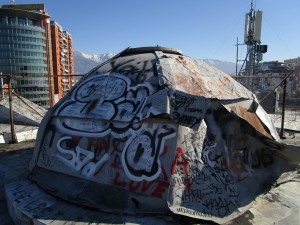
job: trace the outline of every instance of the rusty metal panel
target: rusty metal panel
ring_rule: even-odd
[[[186,93],[193,95],[222,100],[229,99],[239,99],[237,98],[252,99],[256,97],[253,94],[243,86],[237,82],[234,82],[232,78],[219,70],[213,67],[209,66],[203,62],[196,61],[191,58],[187,57],[179,56],[172,56],[168,58],[168,63],[171,64],[171,71],[165,71],[165,74],[172,74],[175,81],[176,90],[177,89]]]

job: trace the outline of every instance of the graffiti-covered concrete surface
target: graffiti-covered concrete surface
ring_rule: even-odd
[[[42,190],[34,183],[30,181],[28,166],[29,161],[32,157],[34,143],[30,142],[23,142],[16,144],[0,144],[0,225],[7,225],[34,224],[53,225],[78,224],[83,225],[93,224],[97,225],[110,224],[141,224],[145,225],[160,224],[164,225],[169,224],[199,224],[203,225],[208,224],[215,224],[208,221],[198,220],[187,217],[173,215],[165,216],[142,215],[138,216],[105,213],[78,206],[72,204],[54,197]],[[260,195],[255,199],[248,210],[240,216],[226,223],[226,225],[247,224],[255,224],[259,225],[264,224],[272,225],[277,224],[300,224],[300,219],[299,209],[300,209],[299,195],[300,181],[299,174],[297,170],[283,173],[279,179],[271,185],[271,190]],[[297,164],[300,165],[300,135],[293,138],[284,140],[288,145],[288,149],[294,152],[293,158],[298,159]]]
[[[32,180],[49,193],[79,205],[93,208],[106,212],[121,213],[131,215],[157,214],[168,215],[182,215],[193,218],[221,223],[225,223],[236,218],[248,210],[256,197],[269,189],[271,184],[285,171],[291,170],[291,166],[285,160],[286,147],[280,140],[274,127],[269,118],[252,93],[224,73],[205,64],[201,64],[173,49],[159,47],[149,48],[127,49],[85,75],[68,94],[47,114],[42,121],[30,167]]]

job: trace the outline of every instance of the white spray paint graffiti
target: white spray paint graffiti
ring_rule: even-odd
[[[124,130],[124,134],[120,133],[115,135],[116,140],[126,138],[126,141],[123,143],[124,149],[120,150],[122,154],[121,158],[124,171],[127,176],[130,180],[139,181],[145,180],[152,181],[156,179],[161,173],[161,168],[160,155],[163,153],[165,145],[165,141],[176,137],[176,126],[169,124],[151,124],[151,126],[143,123],[138,130]],[[56,146],[58,152],[55,156],[67,166],[81,172],[85,176],[92,177],[95,173],[103,164],[109,160],[110,156],[109,152],[105,152],[97,162],[92,162],[95,158],[95,153],[88,149],[79,146],[73,147],[75,150],[63,148],[63,141],[73,140],[71,136],[63,136],[58,139]],[[94,134],[86,133],[85,138],[89,137],[94,138]],[[60,119],[54,122],[60,127]],[[111,147],[108,151],[114,151]],[[58,130],[63,130],[65,129],[59,128]]]
[[[88,150],[81,148],[78,145],[75,149],[75,152],[71,150],[67,150],[61,147],[61,143],[65,140],[70,140],[71,138],[70,136],[66,136],[59,139],[57,143],[57,148],[58,152],[62,153],[62,155],[58,154],[56,156],[57,158],[70,167],[76,170],[76,171],[80,171],[82,168],[82,174],[88,177],[91,177],[97,169],[98,169],[109,159],[109,155],[106,153],[97,163],[91,162],[90,162],[94,157],[94,153]]]
[[[101,159],[96,163],[92,162],[90,162],[85,166],[84,167],[82,171],[82,174],[88,177],[92,177],[97,170],[106,162],[109,160],[109,156],[106,152]]]
[[[87,80],[76,89],[74,94],[71,99],[62,104],[58,110],[60,116],[85,118],[100,119],[108,121],[110,120],[128,122],[135,122],[139,121],[153,113],[158,113],[157,110],[162,105],[166,105],[165,101],[155,102],[148,102],[148,97],[154,94],[154,90],[152,86],[147,83],[131,86],[131,81],[125,76],[114,72],[108,75],[103,74],[103,76],[97,77],[93,77]]]
[[[145,131],[137,136],[133,136],[132,138],[128,140],[127,144],[124,149],[122,155],[122,164],[125,172],[128,177],[132,180],[136,181],[140,181],[144,180],[151,181],[155,180],[161,173],[161,162],[159,156],[163,152],[165,144],[165,140],[172,138],[176,136],[175,127],[174,125],[161,125],[163,126],[156,125],[154,128],[145,130]]]

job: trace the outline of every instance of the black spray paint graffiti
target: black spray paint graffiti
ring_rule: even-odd
[[[192,128],[198,124],[200,124],[201,121],[202,120],[194,116],[187,115],[183,115],[178,112],[173,112],[172,117],[173,120],[177,123],[183,126],[191,127]]]
[[[184,108],[184,111],[189,111],[189,106],[193,104],[195,102],[195,98],[192,97],[190,98],[178,93],[174,92],[170,102],[171,102],[171,105],[177,112],[180,108]],[[199,110],[201,112],[203,111],[200,109],[196,109]]]
[[[266,138],[242,119],[229,113],[225,108],[220,108],[214,111],[208,110],[205,121],[209,124],[209,129],[203,152],[203,161],[212,167],[228,171],[234,178],[242,179],[250,175],[254,169],[258,169],[272,165],[274,160],[273,158],[274,150],[279,148],[278,143],[276,146],[276,142]]]
[[[185,93],[178,91],[176,91],[172,93],[170,101],[171,107],[171,117],[177,124],[195,129],[198,129],[200,125],[202,118],[203,118],[207,108],[209,104],[208,100],[202,97],[196,96],[192,96]]]
[[[207,211],[211,211],[216,212],[215,215],[221,218],[229,214],[238,208],[238,206],[233,200],[225,199],[227,198],[217,197],[219,198],[214,198],[207,200],[205,200],[202,204]]]
[[[58,110],[58,115],[62,116],[93,119],[93,120],[100,119],[108,121],[111,120],[123,122],[138,122],[150,116],[166,113],[166,101],[167,97],[166,92],[154,91],[154,88],[151,84],[147,83],[132,86],[130,79],[120,74],[112,73],[111,74],[94,77],[87,79],[78,86],[74,92],[73,95],[74,100],[71,99],[60,106]],[[157,101],[154,96],[161,98],[161,100]]]
[[[208,136],[206,124],[201,124],[201,126],[197,132],[195,131],[191,133],[187,128],[181,129],[180,137],[182,149],[179,153],[184,160],[179,163],[174,164],[171,182],[170,182],[172,193],[171,205],[171,210],[175,212],[178,208],[182,209],[180,213],[200,218],[211,217],[222,217],[230,214],[239,207],[238,197],[239,195],[235,186],[233,177],[224,169],[218,167],[214,162],[220,160],[219,155],[217,154],[209,154],[204,150],[208,151],[216,146],[214,139],[209,139]],[[219,208],[215,203],[220,203]],[[198,214],[193,212],[200,212]]]
[[[155,64],[155,60],[151,60],[141,61],[143,62],[137,61],[135,63],[135,59],[129,59],[127,60],[113,61],[110,63],[112,71],[113,72],[121,74],[126,76],[131,79],[133,85],[144,83],[149,77],[153,77],[153,76],[157,77],[157,73]]]
[[[160,175],[161,171],[161,163],[159,157],[163,150],[165,140],[175,137],[176,133],[175,131],[175,127],[171,125],[154,126],[153,130],[146,130],[137,136],[133,137],[128,140],[128,144],[123,152],[122,157],[122,162],[124,170],[128,177],[132,180],[139,181],[143,180],[152,181],[156,179]]]
[[[185,208],[181,207],[179,207],[175,210],[180,214],[186,215],[190,215],[194,217],[204,218],[208,218],[206,217],[211,218],[212,216],[212,215],[206,212],[201,212]]]
[[[197,146],[190,141],[182,141],[184,148],[184,155],[188,165],[188,174],[182,170],[176,170],[176,173],[172,176],[171,185],[173,189],[173,211],[178,207],[186,207],[190,209],[195,209],[199,212],[221,218],[231,214],[241,206],[240,199],[243,199],[242,193],[238,192],[237,184],[241,179],[246,178],[251,175],[252,170],[272,165],[274,149],[280,148],[275,142],[265,137],[259,133],[245,121],[240,118],[235,116],[220,106],[213,109],[215,110],[208,110],[205,120],[207,127],[207,131],[203,143],[201,158],[199,161],[191,159],[197,158],[197,154],[193,150]],[[187,210],[184,214],[189,214],[199,218],[204,217],[204,215],[192,215]]]
[[[136,119],[141,120],[138,116],[147,98],[152,92],[152,87],[146,84],[130,87],[130,81],[127,77],[116,74],[110,74],[110,76],[106,76],[92,79],[88,81],[81,86],[80,87],[75,94],[76,98],[79,102],[83,102],[87,104],[81,109],[81,113],[92,116],[93,118],[97,118],[100,114],[104,116],[99,119],[127,121],[133,121]]]
[[[90,102],[99,99],[99,101],[110,100],[114,100],[118,98],[123,95],[127,87],[130,82],[128,78],[120,76],[115,75],[113,76],[102,76],[90,79],[81,84],[79,88],[76,90],[75,95],[77,101],[87,103],[85,102]]]

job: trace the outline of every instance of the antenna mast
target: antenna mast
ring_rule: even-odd
[[[237,62],[239,61],[243,61],[242,67],[239,73],[235,74],[240,76],[243,69],[243,74],[250,77],[255,75],[257,71],[259,63],[262,59],[262,54],[267,52],[267,45],[261,45],[261,39],[260,41],[261,35],[262,15],[262,11],[255,11],[255,7],[253,1],[251,0],[251,5],[250,10],[245,16],[245,21],[244,40],[244,44],[247,45],[247,52],[246,56],[244,60],[239,60],[237,58]],[[245,85],[253,88],[253,79],[249,78]],[[236,44],[238,50],[238,46],[243,44]],[[245,64],[244,71],[243,68]],[[237,53],[237,57],[238,57],[238,52]]]
[[[255,48],[257,44],[260,44],[260,37],[256,38],[255,37],[255,22],[256,16],[254,10],[253,0],[251,0],[251,6],[250,10],[248,14],[246,14],[245,23],[245,34],[244,41],[247,46],[246,68],[245,73],[246,71],[246,75],[250,76],[254,74],[255,68],[255,63],[256,59],[255,54]]]

